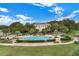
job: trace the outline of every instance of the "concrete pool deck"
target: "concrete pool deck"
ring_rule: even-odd
[[[74,43],[74,40],[66,43],[56,43],[50,42],[38,43],[11,43],[13,44],[5,43],[0,43],[0,45],[5,46],[43,46],[56,45],[61,45],[70,44]]]

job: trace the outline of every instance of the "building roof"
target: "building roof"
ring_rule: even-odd
[[[48,23],[34,23],[34,25],[48,25]]]

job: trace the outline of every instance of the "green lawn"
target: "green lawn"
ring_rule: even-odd
[[[12,41],[10,40],[0,40],[0,43],[12,43]]]
[[[50,46],[42,46],[32,47],[28,46],[30,47],[25,46],[27,47],[17,46],[0,46],[0,57],[1,55],[4,56],[69,56],[74,55],[74,52],[75,54],[77,49],[78,53],[79,56],[79,44],[70,44],[68,45],[64,45]],[[72,37],[76,34],[74,33],[77,32],[77,31],[72,31],[69,33],[67,34],[72,36],[70,37]],[[5,41],[1,41],[1,43],[4,42],[5,44]],[[6,40],[6,42],[7,42],[7,41]],[[78,32],[79,32],[79,31],[78,31]]]
[[[27,47],[15,46],[0,46],[0,55],[5,56],[3,55],[8,56],[71,56],[76,49],[79,49],[79,45],[77,44],[68,44],[70,45],[65,45],[51,46],[41,46],[33,47],[29,47],[25,46]]]
[[[75,36],[76,33],[79,33],[79,30],[73,30],[69,32],[68,35],[72,37]]]

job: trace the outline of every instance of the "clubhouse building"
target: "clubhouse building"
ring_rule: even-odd
[[[35,23],[34,25],[36,28],[37,29],[40,31],[43,31],[41,30],[49,26],[49,24],[47,23]]]

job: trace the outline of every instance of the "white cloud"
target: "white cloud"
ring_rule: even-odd
[[[79,23],[79,21],[77,20],[75,20],[75,23]]]
[[[9,16],[1,15],[0,16],[0,25],[10,25],[13,21],[12,20]]]
[[[76,10],[74,11],[70,14],[67,16],[58,18],[57,21],[60,21],[66,18],[72,18],[79,14],[79,10]],[[78,22],[77,20],[76,22]]]
[[[43,7],[48,7],[55,6],[57,4],[55,3],[46,3],[42,2],[44,3],[33,3],[33,5]]]
[[[56,20],[58,21],[63,21],[61,20],[68,18],[66,17],[61,17]],[[75,23],[78,23],[79,21],[77,20],[75,20]]]
[[[67,17],[59,17],[61,18],[57,18],[57,21],[61,21]]]
[[[25,24],[27,22],[31,23],[35,21],[32,20],[32,17],[27,16],[23,15],[16,15],[17,18],[19,18],[18,21],[19,22],[23,24]]]
[[[70,14],[67,16],[58,18],[57,21],[60,21],[66,18],[72,18],[76,16],[77,14],[78,12],[79,14],[79,10],[76,10],[74,11]],[[78,22],[77,20],[76,22]]]
[[[61,7],[56,6],[54,10],[57,15],[62,15],[62,11],[63,11],[65,10]]]
[[[55,12],[56,15],[59,16],[63,15],[63,13],[64,9],[61,7],[57,6],[57,4],[55,3],[33,3],[33,5],[41,7],[52,7],[52,9],[48,10],[48,11],[52,13]],[[56,8],[53,8],[54,7]]]
[[[24,20],[29,19],[30,20],[32,18],[24,15],[16,15],[16,17],[18,17],[22,19],[26,19]]]
[[[75,10],[77,11],[73,11],[73,13],[79,13],[79,10]]]
[[[10,16],[0,15],[0,25],[9,25],[13,23],[14,22],[19,22],[23,24],[26,24],[27,22],[32,23],[36,21],[32,20],[32,17],[30,17],[22,15],[16,15],[17,19],[14,19],[14,18]]]
[[[46,7],[44,5],[33,3],[33,5],[42,7]]]
[[[64,15],[63,14],[64,9],[63,8],[56,5],[55,8],[53,8],[49,10],[48,11],[52,13],[54,13],[58,16]]]
[[[73,11],[69,16],[68,14],[67,18],[71,18],[77,16],[75,15],[79,14],[79,10],[77,10]]]
[[[0,12],[8,12],[8,9],[6,8],[1,8],[0,6]]]
[[[71,18],[76,16],[78,14],[76,14],[73,13],[69,15],[65,18]]]
[[[74,17],[74,15],[68,15],[70,16],[66,16],[57,18],[57,21],[62,21],[63,19],[70,18]]]

